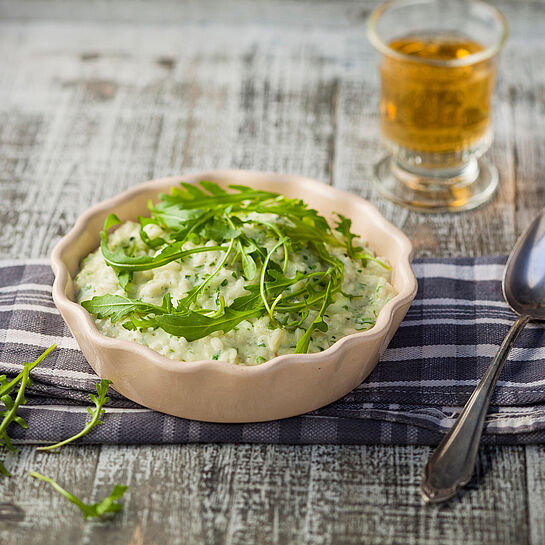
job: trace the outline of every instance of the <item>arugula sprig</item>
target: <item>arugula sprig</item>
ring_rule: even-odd
[[[351,227],[352,221],[341,214],[336,213],[339,219],[335,228],[335,230],[343,236],[346,242],[346,250],[348,256],[354,259],[361,260],[363,266],[366,266],[368,260],[375,262],[384,268],[390,270],[389,266],[381,260],[377,258],[370,253],[359,246],[353,246],[353,240],[358,236],[351,232]]]
[[[99,502],[91,504],[87,504],[53,480],[37,472],[30,472],[30,476],[39,479],[48,483],[58,492],[79,508],[83,515],[84,519],[95,517],[101,517],[106,514],[111,513],[115,513],[121,511],[123,507],[118,501],[126,491],[128,487],[124,485],[115,485],[111,493]]]
[[[183,260],[193,254],[204,252],[223,252],[223,256],[212,273],[203,277],[179,300],[174,303],[166,293],[162,305],[152,305],[127,296],[109,295],[97,296],[82,302],[83,307],[99,318],[108,318],[113,322],[120,321],[127,329],[158,327],[175,336],[183,336],[189,341],[200,339],[215,331],[229,332],[243,320],[256,319],[268,315],[272,326],[292,329],[303,326],[312,311],[316,313],[296,347],[298,353],[307,352],[313,330],[328,331],[324,320],[327,308],[334,302],[337,293],[342,293],[343,264],[328,248],[343,248],[347,256],[360,261],[364,267],[370,260],[388,269],[387,265],[354,242],[357,237],[351,230],[351,221],[338,213],[339,220],[333,231],[323,216],[300,200],[239,185],[230,186],[231,193],[211,182],[204,181],[198,186],[185,183],[160,196],[160,202],[149,205],[151,218],[140,218],[140,237],[149,250],[145,255],[135,255],[120,247],[112,246],[108,238],[108,230],[121,222],[114,214],[107,217],[101,236],[101,251],[106,262],[117,273],[121,287],[127,290],[133,273],[159,267],[172,261]],[[199,305],[199,297],[222,268],[233,265],[239,262],[239,269],[250,283],[245,286],[248,294],[236,299],[227,307],[223,299],[217,298],[217,308],[205,308]],[[316,270],[295,273],[293,277],[287,276],[290,254],[303,251],[315,256],[318,265]],[[145,227],[155,224],[164,233],[151,239]],[[262,235],[250,236],[253,228],[258,232],[266,231],[267,249]],[[273,214],[279,219],[275,222],[270,222],[264,214]],[[208,246],[210,240],[216,241],[213,246]]]
[[[24,363],[23,371],[10,381],[8,381],[5,375],[0,376],[0,401],[4,404],[5,410],[0,411],[0,416],[2,419],[0,423],[0,445],[13,452],[17,451],[8,434],[8,428],[11,423],[15,423],[24,428],[28,428],[27,424],[23,418],[17,415],[17,409],[22,405],[26,404],[26,400],[24,396],[25,388],[30,382],[29,377],[30,371],[38,365],[57,347],[54,343],[38,357],[34,362],[28,363]],[[0,473],[6,476],[10,476],[9,472],[0,461]],[[18,384],[19,386],[14,400],[11,393]]]
[[[12,399],[10,395],[7,394],[0,399],[5,404],[6,410],[0,411],[0,415],[3,419],[0,425],[0,440],[8,450],[14,451],[18,450],[13,445],[10,438],[7,433],[7,428],[13,421],[24,428],[28,428],[28,426],[24,419],[16,414],[17,408],[22,404],[26,404],[26,400],[24,397],[24,391],[29,379],[29,365],[25,363],[20,384],[15,400]],[[4,465],[0,463],[0,472],[6,476],[11,476]]]
[[[17,450],[12,443],[7,431],[11,423],[15,423],[25,428],[29,427],[23,418],[17,415],[17,409],[22,405],[26,404],[25,390],[30,381],[30,371],[38,365],[56,348],[55,343],[42,353],[34,362],[24,363],[22,372],[9,382],[5,375],[0,376],[0,401],[4,404],[5,410],[0,411],[0,445],[12,451]],[[85,519],[93,517],[101,517],[109,513],[115,513],[122,510],[122,506],[118,501],[129,487],[122,485],[116,485],[108,496],[97,503],[91,504],[85,503],[51,479],[37,472],[30,472],[31,476],[49,483],[52,487],[80,509]],[[95,426],[101,423],[99,416],[105,412],[102,407],[109,399],[106,394],[111,381],[103,380],[97,385],[98,397],[90,394],[91,399],[95,405],[95,409],[88,408],[89,413],[93,416],[83,431],[71,438],[58,444],[43,448],[40,450],[49,450],[57,448],[82,436]],[[11,475],[0,461],[0,473],[8,477]],[[17,392],[14,399],[11,394],[18,385]]]
[[[107,233],[108,229],[122,222],[115,214],[110,214],[106,220],[103,231],[101,231],[101,250],[107,264],[111,266],[116,272],[131,272],[148,270],[162,266],[176,260],[182,259],[192,254],[213,251],[225,251],[229,247],[219,246],[205,246],[184,250],[181,249],[182,245],[180,242],[165,246],[163,250],[153,257],[147,256],[128,256],[122,248],[115,251],[110,250],[107,243]]]
[[[87,410],[91,416],[91,420],[86,425],[83,430],[71,437],[65,440],[55,444],[41,447],[37,447],[37,450],[46,451],[50,451],[55,450],[84,436],[95,427],[103,423],[100,419],[100,416],[105,413],[105,409],[103,407],[110,399],[106,394],[112,381],[104,379],[102,379],[96,385],[98,397],[93,394],[89,394],[90,399],[94,404],[96,408],[87,407]]]
[[[15,378],[8,382],[5,375],[0,376],[0,380],[4,381],[0,386],[0,398],[7,394],[9,394],[13,389],[21,380],[25,371],[21,371]],[[27,364],[29,367],[29,373],[37,366],[57,347],[55,343],[48,348],[33,362]]]

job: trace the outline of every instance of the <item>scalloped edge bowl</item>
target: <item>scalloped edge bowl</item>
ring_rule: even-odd
[[[82,215],[71,230],[53,249],[51,260],[54,275],[53,296],[55,303],[91,366],[100,377],[111,380],[116,391],[134,401],[152,409],[184,418],[215,422],[258,422],[289,417],[311,411],[337,400],[359,385],[371,372],[403,319],[417,291],[417,283],[411,267],[412,247],[408,238],[384,218],[377,209],[366,200],[305,177],[272,173],[231,170],[218,170],[149,181],[135,186],[113,198],[95,205]],[[156,201],[158,195],[181,181],[196,183],[202,180],[210,180],[224,187],[230,184],[242,184],[303,199],[330,219],[334,210],[352,219],[354,232],[360,234],[379,255],[388,258],[392,267],[392,283],[398,294],[380,310],[375,326],[369,330],[342,338],[325,351],[313,354],[280,356],[256,366],[245,366],[210,360],[185,362],[171,360],[140,344],[107,337],[98,332],[90,314],[74,300],[73,278],[79,269],[80,260],[99,245],[99,233],[108,214],[114,212],[124,221],[146,214],[148,199]]]

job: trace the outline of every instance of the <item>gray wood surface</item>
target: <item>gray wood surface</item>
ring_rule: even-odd
[[[364,21],[376,2],[233,1],[185,2],[0,0],[0,256],[14,258],[44,256],[89,205],[149,178],[214,168],[232,167],[291,172],[314,177],[369,198],[412,238],[418,255],[450,256],[506,253],[529,218],[545,203],[545,2],[495,1],[508,17],[512,34],[503,55],[495,100],[495,141],[489,155],[501,172],[501,188],[494,202],[479,210],[455,216],[418,214],[397,208],[379,198],[369,184],[373,164],[382,154],[378,139],[376,104],[378,93],[375,58],[365,38]],[[274,544],[297,543],[320,544],[540,544],[545,543],[545,446],[481,448],[476,477],[462,496],[446,506],[423,506],[418,491],[420,471],[431,450],[427,447],[242,445],[131,446],[67,446],[60,455],[37,453],[30,445],[8,460],[15,476],[0,483],[0,544]],[[38,470],[62,482],[84,499],[97,501],[116,483],[130,484],[122,513],[110,522],[83,522],[76,509],[44,484],[28,477],[29,470]]]

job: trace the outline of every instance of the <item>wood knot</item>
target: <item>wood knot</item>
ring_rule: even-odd
[[[162,67],[168,70],[173,70],[176,65],[176,62],[174,58],[170,57],[159,57],[156,61],[157,64]]]
[[[94,61],[100,58],[100,54],[96,52],[84,52],[80,54],[80,60],[84,62],[87,62]]]
[[[25,517],[25,513],[23,509],[17,505],[10,503],[0,503],[0,520],[4,521],[17,522],[22,521]]]
[[[115,82],[107,80],[89,80],[85,82],[85,86],[86,90],[100,100],[106,100],[110,99],[114,96],[117,91],[117,85]]]

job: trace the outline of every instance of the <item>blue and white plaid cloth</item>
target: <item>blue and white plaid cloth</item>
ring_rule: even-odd
[[[414,267],[419,283],[418,294],[404,321],[375,370],[360,386],[339,401],[305,415],[273,422],[245,424],[214,424],[176,418],[141,407],[112,391],[103,424],[83,438],[82,442],[115,444],[142,443],[238,442],[307,444],[328,443],[436,444],[450,427],[496,352],[503,338],[516,317],[503,300],[501,282],[505,257],[433,259],[415,260]],[[54,342],[60,347],[32,372],[32,386],[27,389],[28,404],[19,410],[29,425],[27,431],[13,424],[9,434],[18,442],[45,442],[62,440],[82,429],[87,418],[88,394],[94,391],[97,377],[87,363],[52,301],[51,290],[53,276],[46,260],[0,261],[0,373],[12,377],[21,371],[23,361],[31,361]],[[545,443],[545,329],[539,324],[530,324],[519,338],[499,381],[486,421],[483,442],[491,444]]]

